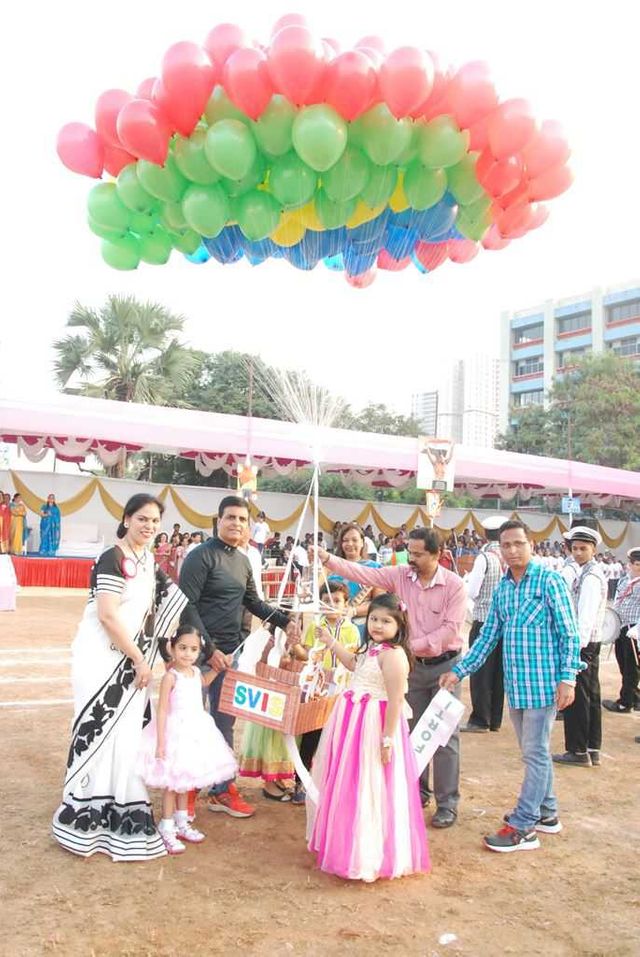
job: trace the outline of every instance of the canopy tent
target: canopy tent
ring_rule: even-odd
[[[0,399],[0,441],[14,442],[30,461],[39,460],[52,448],[61,460],[80,462],[95,454],[106,466],[114,465],[125,452],[150,452],[171,454],[193,459],[199,472],[205,475],[220,467],[232,475],[250,452],[252,462],[268,474],[287,474],[311,464],[316,453],[326,472],[338,472],[355,481],[379,487],[403,487],[416,475],[418,446],[416,438],[325,428],[312,435],[306,426],[295,423],[222,414],[57,394],[47,399]],[[640,476],[635,472],[485,448],[456,446],[455,487],[468,490],[479,496],[497,496],[509,500],[518,493],[522,501],[534,495],[559,496],[571,489],[593,505],[625,506],[640,499]]]

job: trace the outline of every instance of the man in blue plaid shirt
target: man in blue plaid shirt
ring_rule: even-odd
[[[496,588],[483,629],[470,650],[440,681],[441,686],[451,691],[463,677],[476,672],[484,663],[499,640],[503,640],[504,681],[512,719],[525,765],[525,776],[516,807],[505,819],[506,826],[483,840],[488,849],[501,852],[534,849],[540,846],[536,832],[557,833],[563,828],[558,818],[557,800],[553,792],[553,766],[550,751],[550,737],[556,712],[570,705],[574,700],[576,672],[581,671],[579,631],[568,589],[561,575],[533,559],[533,545],[528,527],[519,521],[508,521],[500,529],[500,549],[508,570]]]

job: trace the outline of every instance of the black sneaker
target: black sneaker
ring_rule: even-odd
[[[611,712],[616,713],[631,713],[632,708],[624,705],[618,700],[607,699],[602,701],[602,707]]]
[[[489,728],[485,727],[475,724],[471,723],[467,723],[459,728],[460,733],[489,733]]]
[[[600,750],[589,749],[588,753],[591,760],[591,764],[595,767],[600,766],[601,761],[600,758]]]
[[[553,754],[552,757],[554,763],[573,766],[590,767],[592,766],[591,758],[589,753],[578,753],[567,751],[562,754]]]
[[[560,832],[564,827],[557,816],[548,816],[539,818],[534,827],[535,830],[544,833],[555,834]],[[506,824],[510,825],[510,814],[505,814],[502,819]]]
[[[538,849],[541,846],[535,830],[524,833],[507,824],[495,834],[487,836],[483,839],[485,847],[490,850],[502,853],[506,853],[514,851]]]

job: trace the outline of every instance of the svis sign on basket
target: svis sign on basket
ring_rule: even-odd
[[[250,715],[265,715],[276,721],[282,721],[284,714],[286,702],[286,695],[276,691],[267,691],[262,688],[248,683],[238,682],[235,687],[233,701],[234,706]]]

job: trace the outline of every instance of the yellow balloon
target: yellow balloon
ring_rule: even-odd
[[[302,207],[295,211],[300,218],[303,224],[307,229],[311,229],[317,231],[325,231],[321,221],[318,216],[313,199]]]
[[[357,204],[356,209],[346,224],[346,228],[354,228],[372,220],[382,213],[386,207],[385,203],[373,208],[366,205],[363,201],[359,200]]]
[[[282,214],[278,227],[271,233],[270,238],[279,245],[285,247],[291,247],[298,243],[303,237],[306,231],[305,226],[298,214],[299,210],[294,213],[288,212]]]
[[[403,181],[403,173],[399,172],[398,178],[395,190],[389,200],[389,205],[393,212],[401,212],[409,207],[409,203],[404,192]]]

